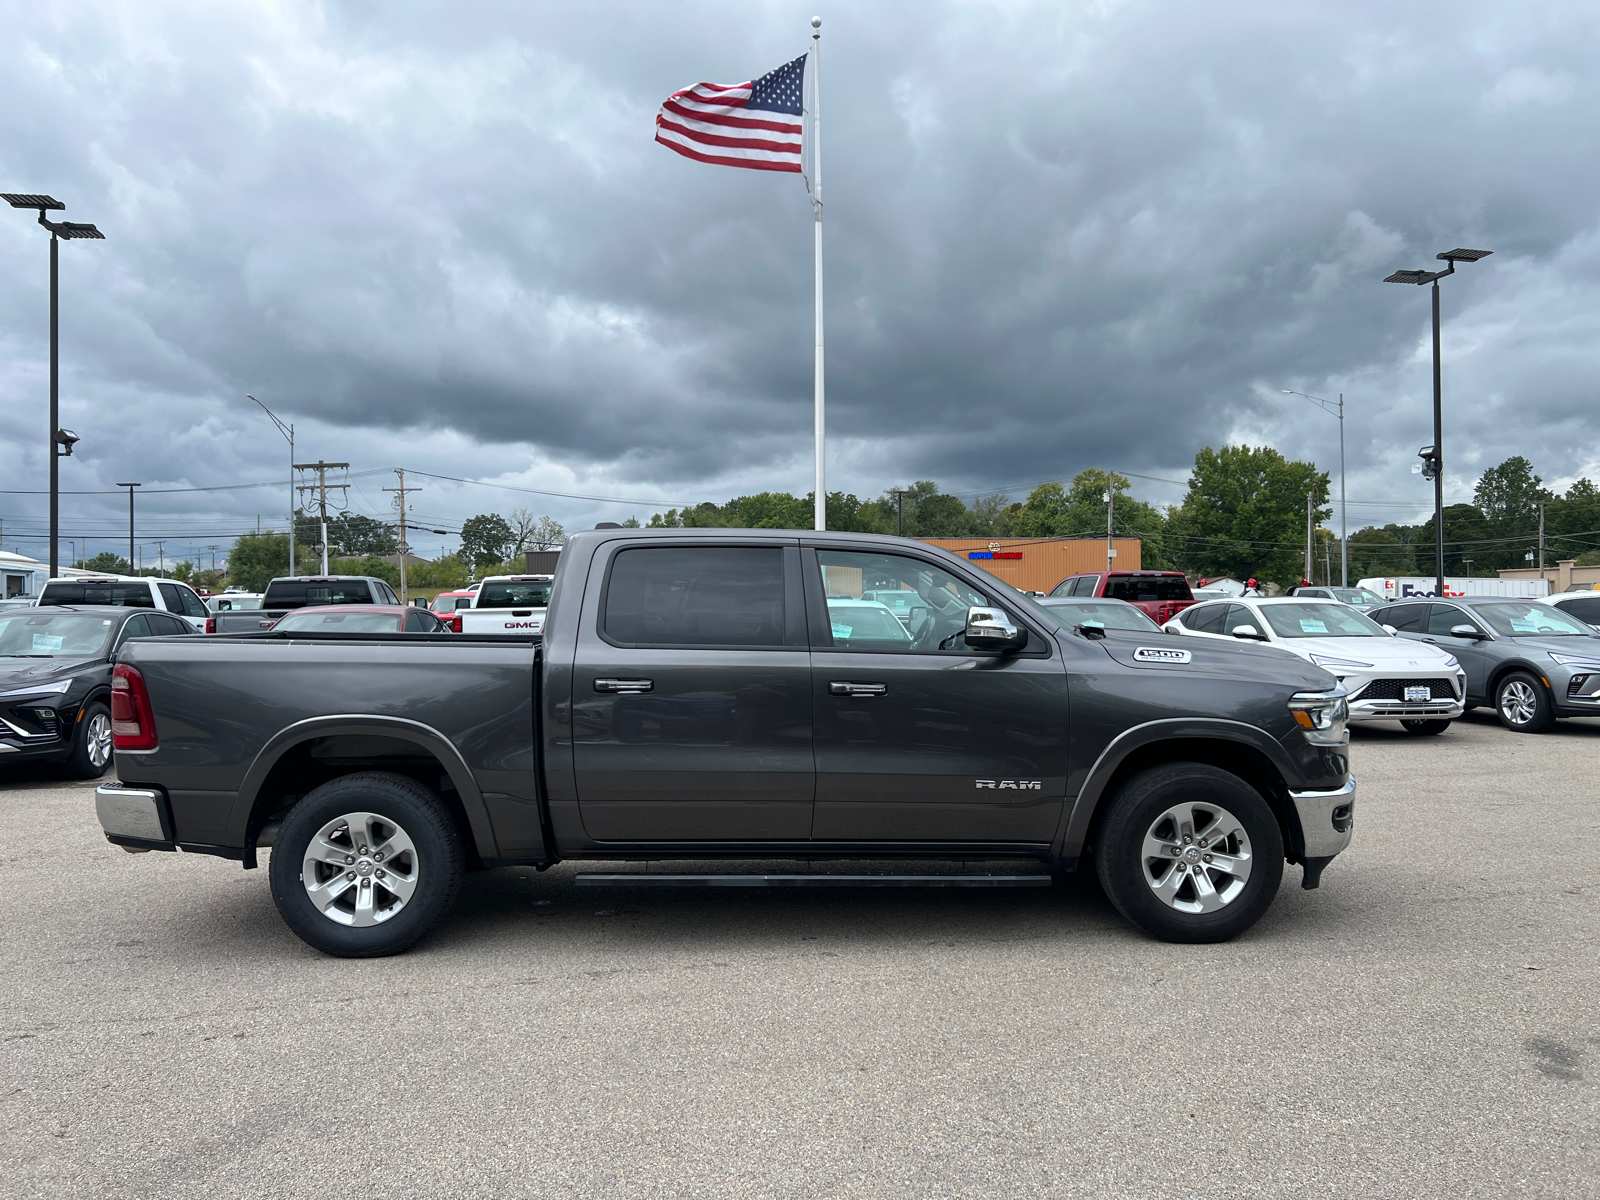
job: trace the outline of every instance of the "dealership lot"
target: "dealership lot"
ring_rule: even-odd
[[[471,875],[449,923],[403,958],[341,962],[310,951],[277,918],[264,875],[222,860],[121,852],[103,843],[89,785],[58,783],[41,770],[0,776],[4,992],[0,992],[0,1194],[24,1196],[431,1196],[1417,1196],[1592,1195],[1600,1164],[1600,897],[1589,849],[1596,842],[1600,720],[1566,720],[1545,736],[1512,735],[1480,710],[1434,739],[1358,728],[1351,754],[1361,784],[1356,841],[1309,894],[1291,867],[1273,910],[1241,940],[1221,946],[1159,945],[1126,925],[1092,887],[1007,891],[736,892],[575,889],[576,866]]]

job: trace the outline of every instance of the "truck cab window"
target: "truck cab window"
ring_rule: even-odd
[[[614,558],[605,590],[602,628],[609,641],[630,646],[672,647],[677,646],[776,647],[785,644],[783,550],[778,547],[665,547],[623,549]]]
[[[968,607],[992,607],[992,600],[933,564],[901,555],[818,550],[833,649],[974,654],[963,638]]]

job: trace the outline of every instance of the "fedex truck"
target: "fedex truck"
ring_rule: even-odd
[[[1445,582],[1445,596],[1492,596],[1510,598],[1539,598],[1550,594],[1550,581],[1537,579],[1528,580],[1468,577],[1453,578],[1447,577]],[[1435,578],[1431,577],[1374,577],[1360,580],[1357,586],[1393,600],[1417,596],[1432,597],[1435,593]]]

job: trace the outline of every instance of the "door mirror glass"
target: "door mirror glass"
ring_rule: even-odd
[[[965,630],[965,639],[969,647],[980,649],[993,649],[1005,651],[1019,650],[1027,644],[1027,630],[1014,624],[1009,616],[1002,610],[992,608],[970,607],[967,611]]]
[[[1231,632],[1234,637],[1250,640],[1266,640],[1255,626],[1250,624],[1241,624],[1234,627]]]
[[[1485,636],[1481,631],[1472,625],[1464,624],[1459,624],[1452,627],[1449,632],[1451,636],[1479,640]]]

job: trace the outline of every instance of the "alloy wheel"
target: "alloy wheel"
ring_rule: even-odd
[[[1225,907],[1242,893],[1252,871],[1252,852],[1246,829],[1232,813],[1212,803],[1179,803],[1159,815],[1149,827],[1142,843],[1141,862],[1144,878],[1153,893],[1167,906],[1185,913],[1209,913]]]
[[[85,733],[87,757],[94,768],[102,770],[110,763],[113,751],[111,718],[108,713],[96,711],[92,714],[86,724]]]
[[[1500,695],[1500,712],[1507,722],[1514,725],[1525,725],[1533,720],[1537,711],[1537,697],[1531,684],[1521,679],[1512,679],[1502,689]]]
[[[366,927],[389,921],[403,909],[416,891],[419,866],[417,851],[409,835],[392,820],[371,812],[352,812],[328,821],[312,838],[304,854],[300,880],[313,905],[328,919],[345,926]]]

